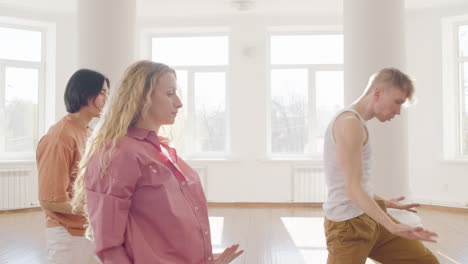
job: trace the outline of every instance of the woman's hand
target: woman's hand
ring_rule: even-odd
[[[239,246],[240,245],[236,244],[226,249],[221,253],[217,254],[214,254],[214,263],[217,264],[227,264],[231,262],[239,256],[245,251],[243,250],[241,250],[237,251],[237,250]]]

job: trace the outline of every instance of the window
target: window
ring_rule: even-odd
[[[444,61],[443,70],[444,87],[443,92],[444,100],[443,105],[444,109],[443,113],[444,121],[444,158],[449,160],[468,159],[468,16],[460,16],[443,19],[443,30],[442,34],[443,46],[442,52]]]
[[[464,24],[458,25],[458,50],[459,48],[458,56],[459,80],[459,84],[458,88],[460,96],[460,110],[459,108],[460,116],[460,125],[461,129],[460,134],[461,134],[460,141],[460,151],[463,156],[468,156],[468,20]]]
[[[343,38],[342,34],[330,33],[332,34],[270,35],[270,123],[269,152],[274,157],[301,157],[318,155],[322,152],[324,132],[332,116],[343,107]]]
[[[42,82],[45,77],[44,61],[43,32],[35,29],[11,27],[0,25],[0,160],[16,160],[33,159],[35,150],[39,135],[41,124],[40,120],[44,119],[44,112],[40,107],[42,100]]]
[[[175,69],[177,74],[180,96],[184,104],[182,110],[183,114],[178,116],[173,134],[184,130],[176,136],[175,143],[179,142],[178,148],[184,156],[195,157],[216,157],[225,156],[228,151],[228,116],[226,104],[227,96],[228,48],[228,37],[223,35],[215,36],[165,37],[152,37],[152,60],[167,64]],[[185,138],[181,139],[177,136]]]

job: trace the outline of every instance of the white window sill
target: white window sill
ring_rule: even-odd
[[[468,164],[468,157],[459,157],[457,158],[445,158],[441,160],[441,163],[452,164]]]
[[[232,163],[237,163],[241,161],[237,159],[227,158],[186,158],[182,157],[184,161],[190,164],[194,164],[207,163],[213,164]]]
[[[22,167],[26,167],[28,168],[37,166],[36,165],[36,161],[34,160],[0,160],[0,168],[5,169],[15,168]]]
[[[322,165],[323,163],[323,159],[319,157],[296,158],[277,157],[267,157],[263,158],[257,159],[257,162],[264,163],[292,163],[300,165],[304,164],[305,165]]]
[[[14,160],[0,159],[0,164],[32,164],[36,163],[36,161],[32,159],[30,159],[20,160],[22,159]]]

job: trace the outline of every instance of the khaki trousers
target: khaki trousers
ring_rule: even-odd
[[[368,257],[383,264],[438,264],[439,262],[435,256],[419,241],[410,240],[394,235],[372,219],[368,215],[364,214],[357,217],[341,222],[334,222],[325,218],[324,225],[328,251],[328,264],[364,264]],[[378,201],[379,206],[386,211],[383,201]],[[397,220],[390,216],[394,222],[399,223]]]

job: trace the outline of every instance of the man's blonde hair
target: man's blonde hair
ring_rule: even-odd
[[[399,70],[395,68],[384,68],[372,75],[369,81],[368,85],[366,89],[366,95],[370,93],[375,88],[382,85],[384,89],[391,88],[396,88],[407,94],[407,100],[411,102],[413,98],[414,92],[414,86],[412,80],[406,74]]]

